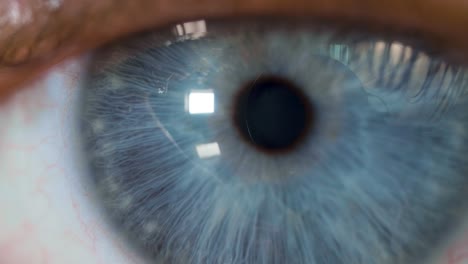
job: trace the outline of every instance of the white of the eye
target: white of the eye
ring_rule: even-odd
[[[80,90],[79,84],[84,66],[84,59],[74,59],[56,67],[31,86],[17,93],[6,104],[0,105],[0,263],[18,264],[23,263],[91,263],[115,263],[120,264],[143,263],[142,259],[132,253],[107,224],[93,202],[92,192],[84,180],[86,171],[81,165],[79,154],[79,144],[76,133],[77,109],[77,101]],[[97,129],[102,124],[96,124]]]

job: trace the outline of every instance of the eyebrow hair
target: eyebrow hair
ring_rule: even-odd
[[[378,1],[364,0],[225,0],[221,3],[217,0],[78,0],[14,0],[0,2],[0,94],[3,87],[12,86],[14,82],[8,80],[9,76],[27,73],[39,68],[56,63],[67,57],[109,42],[118,37],[143,30],[148,30],[186,19],[229,17],[241,15],[266,15],[312,17],[321,17],[335,19],[343,18],[367,21],[369,25],[379,24],[425,32],[439,38],[441,47],[457,50],[467,50],[468,38],[465,33],[468,22],[468,4],[463,0],[382,0]]]

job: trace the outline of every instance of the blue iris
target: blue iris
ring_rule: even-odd
[[[164,260],[168,263],[304,263],[330,264],[345,263],[414,263],[426,257],[445,239],[465,211],[468,191],[468,163],[464,155],[468,150],[468,112],[465,105],[468,81],[465,68],[454,66],[403,44],[337,35],[333,32],[302,27],[278,26],[239,26],[214,24],[205,36],[194,38],[164,37],[155,33],[106,48],[94,57],[84,89],[82,116],[82,137],[95,185],[103,205],[117,229],[152,260]],[[294,150],[277,154],[261,152],[242,138],[233,119],[236,109],[235,98],[241,86],[262,76],[276,76],[295,82],[314,107],[314,128]]]

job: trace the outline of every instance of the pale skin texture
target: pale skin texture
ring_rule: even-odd
[[[384,0],[376,1],[354,0],[236,0],[227,0],[222,3],[214,0],[174,0],[170,1],[140,0],[129,1],[109,0],[70,0],[56,1],[24,0],[12,1],[0,1],[0,96],[2,100],[0,111],[0,264],[60,263],[142,263],[141,259],[124,245],[102,219],[92,201],[92,194],[82,179],[85,172],[79,165],[73,131],[73,123],[76,113],[75,109],[81,72],[84,66],[81,59],[68,59],[129,33],[155,28],[179,21],[208,17],[220,17],[244,15],[270,15],[320,17],[335,19],[359,20],[363,26],[389,26],[408,31],[416,31],[434,38],[439,47],[465,61],[468,56],[468,37],[466,33],[468,22],[468,3],[464,0]],[[434,255],[433,264],[468,264],[468,232],[468,228],[461,226],[458,234]]]

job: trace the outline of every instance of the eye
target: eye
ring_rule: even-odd
[[[312,25],[303,21],[280,23],[273,20],[247,20],[239,21],[200,21],[185,23],[118,42],[97,51],[91,59],[84,85],[80,115],[83,150],[90,169],[90,183],[98,195],[97,201],[120,235],[150,260],[171,263],[413,263],[427,259],[452,233],[466,211],[468,178],[466,174],[467,127],[466,91],[468,87],[467,69],[463,65],[452,63],[432,51],[417,38],[345,30],[341,27]]]

